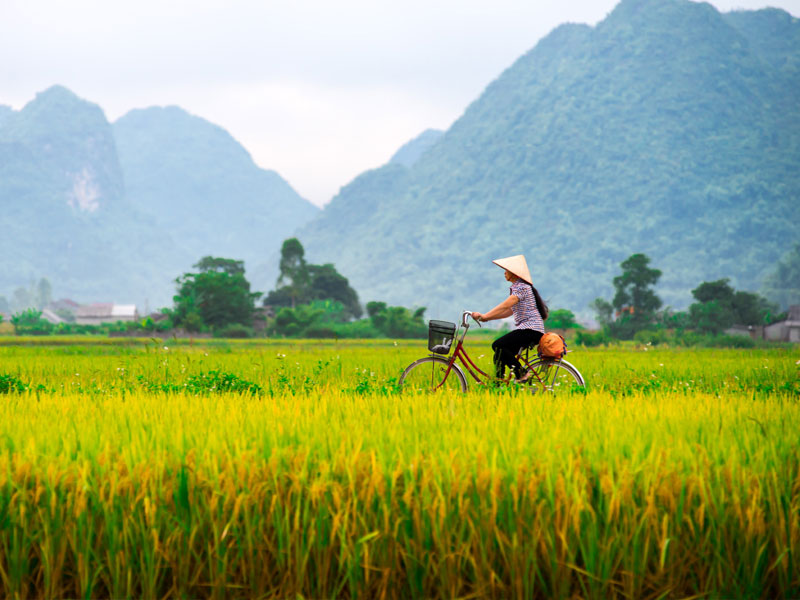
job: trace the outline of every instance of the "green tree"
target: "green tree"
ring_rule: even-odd
[[[650,259],[645,254],[638,253],[632,255],[620,264],[623,273],[613,279],[615,294],[611,304],[602,299],[596,299],[593,306],[598,316],[598,319],[613,336],[623,339],[631,339],[637,331],[647,328],[655,321],[657,311],[663,304],[652,288],[657,282],[662,274],[660,270],[649,267]],[[612,308],[615,312],[612,321]]]
[[[702,333],[706,333],[715,335],[720,333],[734,324],[733,314],[729,307],[716,300],[711,300],[706,302],[692,304],[689,309],[690,320],[693,327]]]
[[[284,288],[291,302],[290,307],[294,308],[297,304],[306,301],[307,291],[309,287],[309,271],[304,256],[305,252],[303,246],[297,238],[289,238],[282,243],[281,256],[279,264],[279,276],[277,280],[278,289]]]
[[[204,325],[216,329],[235,323],[251,325],[256,300],[260,297],[260,293],[250,291],[250,284],[245,277],[243,262],[221,258],[205,257],[193,266],[200,272],[194,273],[187,273],[176,279],[178,292],[174,299],[175,304],[171,315],[176,326],[182,326],[191,331],[196,331]]]
[[[309,292],[312,299],[325,300],[331,300],[341,302],[349,316],[358,319],[363,313],[356,291],[350,286],[347,278],[337,272],[333,264],[327,263],[323,265],[308,265],[310,284]]]
[[[546,323],[548,328],[561,329],[582,329],[582,327],[576,322],[574,313],[566,309],[558,309],[550,311]]]
[[[650,287],[655,285],[662,274],[660,270],[648,268],[651,259],[642,253],[632,255],[621,263],[622,274],[614,278],[613,282],[616,292],[612,304],[616,310],[621,312],[627,309],[634,322],[648,323],[652,320],[656,310],[661,307],[662,303],[660,299]]]
[[[201,272],[206,273],[210,272],[225,273],[232,275],[244,275],[245,271],[243,261],[238,261],[233,259],[219,258],[207,256],[201,259],[194,267]]]
[[[737,291],[734,296],[732,303],[736,323],[744,325],[763,325],[772,322],[774,318],[778,317],[780,312],[779,306],[760,295],[753,292]]]
[[[732,304],[735,291],[729,284],[729,279],[725,278],[715,281],[702,283],[691,292],[697,302],[690,305],[689,310],[690,321],[693,327],[703,333],[716,335],[733,325],[735,320]]]
[[[392,338],[424,338],[427,334],[427,326],[424,320],[425,306],[412,311],[404,307],[392,307],[383,302],[369,302],[366,307],[368,315],[374,327],[380,331],[384,336]]]
[[[715,281],[702,283],[696,288],[691,293],[698,302],[704,303],[716,301],[722,305],[732,306],[735,291],[729,284],[729,279],[726,278]]]
[[[315,300],[331,300],[340,303],[345,307],[345,318],[358,318],[363,314],[356,291],[349,285],[349,281],[336,270],[333,264],[328,263],[321,265],[308,264],[305,260],[303,246],[295,237],[285,240],[282,246],[279,266],[280,270],[276,289],[270,292],[264,300],[266,306],[295,308],[299,305],[306,304]]]
[[[604,327],[608,328],[613,321],[613,306],[607,301],[601,298],[596,298],[591,307],[595,312],[599,323]]]
[[[41,318],[41,311],[31,308],[12,315],[11,322],[17,335],[37,335],[48,334],[53,330],[53,324]]]
[[[779,312],[779,307],[756,293],[735,290],[729,283],[729,279],[725,278],[715,281],[702,283],[691,292],[697,302],[689,306],[689,320],[694,328],[704,333],[719,334],[735,324],[742,325],[760,325],[769,323]]]

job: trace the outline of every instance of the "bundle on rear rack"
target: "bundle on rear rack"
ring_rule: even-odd
[[[453,342],[456,329],[456,324],[450,322],[434,320],[429,320],[428,343],[428,350],[437,354],[449,354]]]

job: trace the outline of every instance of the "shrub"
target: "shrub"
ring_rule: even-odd
[[[675,342],[687,347],[709,347],[732,348],[752,348],[757,345],[755,341],[748,336],[736,335],[717,335],[701,334],[693,331],[689,331],[675,337]]]
[[[146,390],[152,392],[176,393],[183,392],[194,394],[222,393],[224,392],[245,393],[256,395],[262,394],[263,390],[261,386],[253,382],[247,381],[232,373],[215,370],[211,370],[207,372],[188,376],[183,383],[164,382],[160,383],[147,380],[143,375],[138,375],[135,380]]]
[[[333,326],[339,338],[369,338],[371,339],[381,337],[381,333],[375,328],[370,319],[361,319],[361,320],[337,324]]]
[[[302,332],[301,337],[308,338],[314,338],[329,339],[338,337],[337,332],[330,326],[316,324],[308,327]]]
[[[50,334],[53,328],[53,324],[41,318],[42,312],[34,309],[28,309],[14,315],[11,320],[17,335],[46,335]]]
[[[186,379],[185,386],[186,391],[193,393],[224,392],[259,394],[263,391],[260,385],[243,379],[232,373],[228,373],[215,370],[211,370],[206,373],[190,376]]]
[[[634,336],[634,341],[644,344],[650,344],[654,346],[668,342],[668,336],[665,330],[639,330]]]
[[[547,325],[548,329],[583,329],[583,327],[576,322],[574,313],[566,309],[556,309],[549,312],[547,320]]]
[[[611,340],[611,339],[606,332],[601,330],[593,333],[588,331],[583,331],[579,330],[576,334],[575,341],[576,344],[588,347],[592,347],[601,345],[608,346]]]
[[[738,335],[721,335],[712,338],[709,345],[716,347],[741,348],[752,348],[756,346],[756,342],[748,336]]]
[[[0,394],[7,394],[17,392],[23,392],[28,390],[29,386],[17,378],[12,375],[6,374],[0,374]]]

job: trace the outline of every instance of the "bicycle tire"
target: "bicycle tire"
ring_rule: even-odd
[[[530,363],[530,368],[534,369],[539,377],[533,376],[528,381],[531,392],[544,391],[556,393],[572,390],[576,387],[585,388],[585,382],[579,371],[572,365],[563,359],[559,360],[544,358],[538,358]]]
[[[442,382],[447,371],[448,361],[441,357],[427,356],[411,363],[404,371],[399,380],[399,384],[402,390],[419,393],[440,390],[457,390],[463,392],[467,392],[467,383],[465,375],[458,365],[453,364],[450,373],[442,386],[438,387]]]

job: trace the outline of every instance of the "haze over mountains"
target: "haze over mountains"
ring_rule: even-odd
[[[360,294],[360,299],[429,307],[429,316],[453,318],[463,307],[482,311],[502,300],[506,283],[490,259],[525,252],[538,288],[551,304],[587,315],[587,305],[598,295],[609,297],[619,263],[634,252],[646,252],[664,273],[657,290],[668,304],[685,307],[699,282],[728,276],[737,289],[759,290],[764,276],[800,236],[800,21],[777,9],[721,14],[709,5],[679,0],[624,0],[597,26],[561,25],[501,74],[446,132],[428,130],[401,148],[384,167],[361,174],[320,211],[301,198],[278,174],[255,166],[246,150],[220,128],[176,107],[135,110],[109,125],[100,108],[59,87],[50,88],[18,112],[0,106],[0,254],[0,295],[45,275],[58,295],[84,300],[142,301],[148,297],[152,307],[169,304],[174,278],[207,253],[245,260],[255,290],[271,290],[277,273],[277,252],[283,239],[297,233],[312,263],[333,262]]]
[[[55,86],[39,94],[20,111],[0,110],[0,223],[4,234],[0,239],[3,268],[0,272],[0,294],[47,276],[59,296],[69,296],[82,301],[103,300],[149,302],[152,307],[169,305],[174,291],[173,280],[205,254],[232,257],[254,263],[275,252],[284,239],[319,210],[297,194],[277,173],[257,168],[248,153],[225,130],[175,107],[134,110],[110,125],[99,107],[79,98],[64,87]]]
[[[582,312],[597,295],[611,296],[611,281],[621,261],[634,252],[645,252],[664,273],[658,289],[667,303],[684,307],[691,299],[689,291],[702,281],[729,276],[736,288],[758,290],[764,275],[800,236],[800,82],[798,78],[800,22],[781,10],[721,14],[709,5],[677,0],[624,0],[598,26],[566,25],[557,28],[495,80],[454,125],[409,168],[395,162],[355,178],[299,236],[312,260],[332,260],[365,297],[434,307],[433,316],[456,315],[461,308],[483,310],[503,299],[505,283],[490,259],[525,252],[537,285],[553,305]]]

